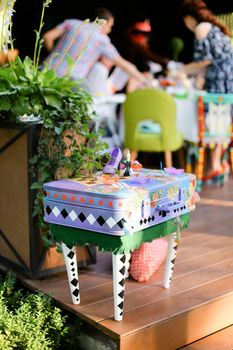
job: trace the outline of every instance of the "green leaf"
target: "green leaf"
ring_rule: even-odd
[[[32,80],[34,76],[34,69],[31,59],[28,57],[26,57],[23,62],[25,72],[25,76],[30,80]]]
[[[11,107],[11,101],[9,97],[7,96],[0,96],[0,110],[2,110],[9,111]]]
[[[28,102],[29,100],[27,96],[22,96],[21,98],[17,100],[17,102],[12,105],[11,106],[11,110],[12,114],[16,116],[17,117],[21,115],[26,114],[30,115],[32,113],[32,109],[29,103]]]
[[[47,85],[53,80],[55,79],[56,75],[55,71],[51,70],[49,70],[45,69],[47,70],[42,70],[40,75],[43,80],[43,82]]]
[[[19,78],[20,82],[21,81],[27,82],[27,80],[24,76],[20,75]]]
[[[50,106],[54,107],[59,110],[60,110],[62,106],[62,102],[60,98],[58,96],[51,94],[46,94],[48,95],[44,95],[44,99],[47,105]]]

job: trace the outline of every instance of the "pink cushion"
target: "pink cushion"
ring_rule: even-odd
[[[129,272],[131,277],[140,282],[148,281],[152,274],[157,270],[164,260],[167,254],[167,250],[168,244],[167,240],[162,238],[153,241],[150,243],[142,243],[140,247],[134,250],[131,254],[130,270]]]

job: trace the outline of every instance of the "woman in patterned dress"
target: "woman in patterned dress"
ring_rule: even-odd
[[[201,70],[204,70],[204,77],[205,79],[204,88],[207,92],[216,93],[233,93],[233,48],[230,39],[230,30],[221,23],[218,20],[206,6],[202,0],[185,0],[181,7],[181,14],[187,28],[193,32],[195,36],[194,45],[194,60],[195,61],[183,66],[182,71],[187,74],[193,74],[197,73]]]
[[[200,76],[204,78],[203,88],[208,92],[213,93],[233,93],[233,48],[230,39],[230,32],[227,27],[220,23],[215,15],[207,8],[205,3],[201,0],[184,0],[180,9],[182,17],[187,28],[194,33],[195,37],[194,42],[194,61],[182,67],[182,73]],[[208,180],[218,176],[227,170],[229,167],[228,163],[222,164],[222,145],[218,145],[210,152],[211,160],[211,168],[209,174],[203,178],[204,180]]]

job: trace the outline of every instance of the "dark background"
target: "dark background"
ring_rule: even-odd
[[[183,61],[191,60],[193,35],[184,26],[179,15],[178,10],[182,0],[138,0],[136,5],[134,1],[110,0],[109,1],[93,0],[54,0],[46,10],[44,22],[43,32],[53,27],[65,19],[72,18],[86,19],[87,18],[94,19],[94,9],[101,6],[108,8],[114,13],[115,19],[115,23],[111,37],[113,43],[120,51],[120,46],[125,31],[128,26],[138,14],[147,14],[151,21],[153,32],[151,43],[152,48],[157,52],[165,55],[169,57],[171,54],[169,47],[169,41],[174,36],[179,36],[183,38],[185,42],[185,48],[181,57]],[[13,18],[13,38],[15,38],[15,46],[19,49],[21,58],[27,55],[32,57],[35,39],[35,34],[34,30],[38,29],[43,0],[17,0],[15,4],[15,12]],[[233,12],[233,0],[206,0],[207,6],[216,14]],[[44,49],[42,52],[42,58],[47,54]]]

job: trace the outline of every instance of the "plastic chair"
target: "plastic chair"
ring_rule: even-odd
[[[183,144],[183,136],[176,128],[176,105],[174,99],[163,90],[151,89],[142,89],[129,93],[127,96],[123,108],[125,128],[125,147],[131,151],[131,154],[136,151],[153,152],[165,152],[165,163],[166,167],[172,166],[172,151],[175,151],[181,148]],[[150,120],[159,124],[161,131],[157,132],[142,132],[139,127],[140,121]]]
[[[224,168],[224,163],[230,154],[231,169],[233,172],[233,103],[233,94],[222,94],[206,93],[203,95],[197,96],[198,110],[198,134],[199,142],[196,144],[189,144],[187,151],[186,172],[192,172],[192,158],[194,157],[195,172],[197,179],[197,187],[196,189],[199,193],[202,189],[204,173],[204,169],[206,165],[205,158],[206,149],[213,149],[218,145],[222,145],[222,168]],[[216,182],[223,185],[226,175],[223,170],[219,175],[215,177],[211,183]]]

